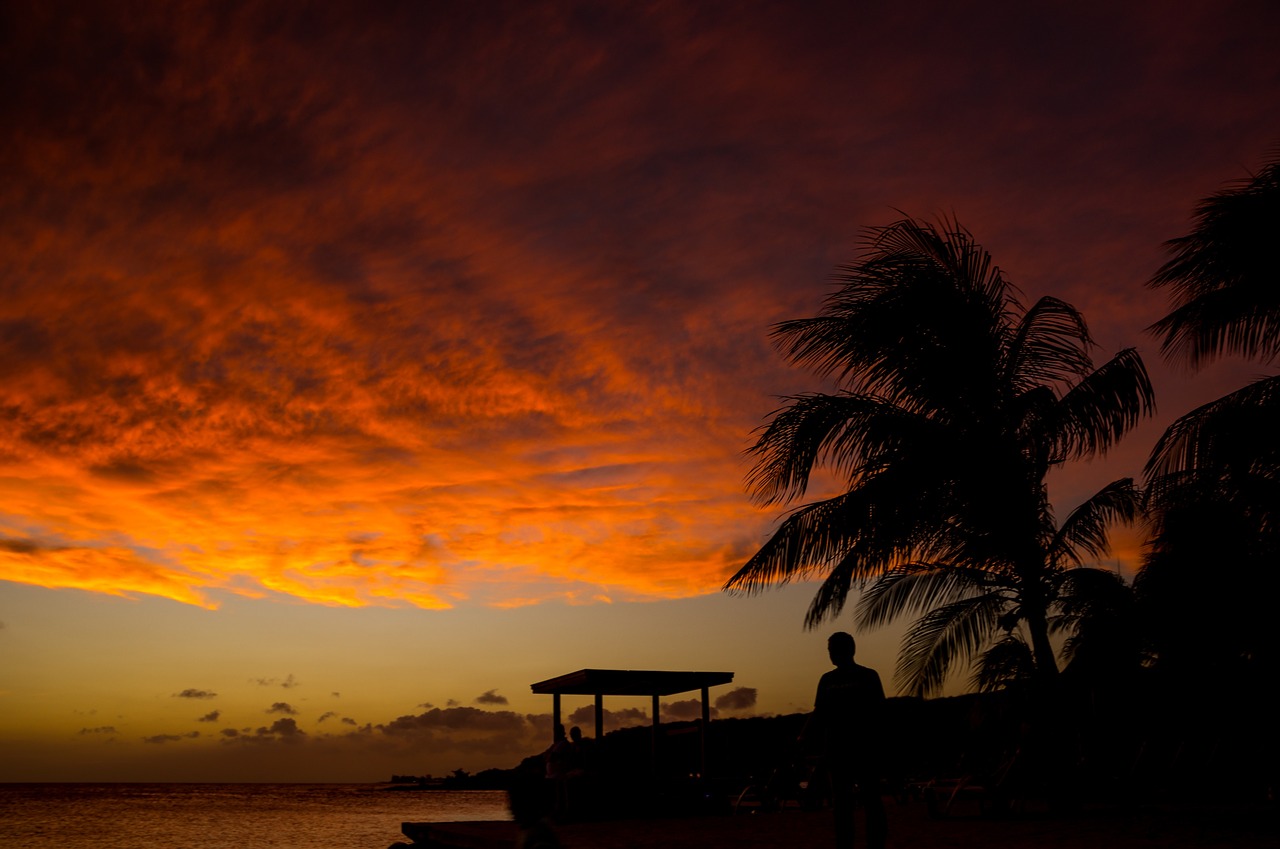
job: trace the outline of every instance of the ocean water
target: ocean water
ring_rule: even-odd
[[[403,837],[399,825],[405,821],[444,821],[508,819],[505,795],[502,791],[392,791],[384,785],[308,784],[0,784],[0,849],[293,849],[385,849]]]

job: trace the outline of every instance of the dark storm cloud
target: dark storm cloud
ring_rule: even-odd
[[[298,711],[293,706],[286,702],[275,702],[264,712],[271,713],[277,713],[292,716],[297,715]]]
[[[196,721],[209,723],[218,721],[222,712],[214,710],[201,717]]]
[[[715,707],[721,710],[734,711],[747,710],[754,707],[757,702],[758,692],[756,688],[740,687],[719,696],[714,703]]]
[[[498,694],[492,689],[483,693],[474,700],[477,704],[492,705],[505,705],[509,704],[509,700],[504,696]]]
[[[173,694],[173,697],[178,698],[202,700],[216,698],[218,693],[212,691],[195,688],[189,688]]]

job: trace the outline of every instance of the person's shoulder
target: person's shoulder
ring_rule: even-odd
[[[880,678],[878,671],[873,668],[859,664],[854,664],[853,669],[857,675],[867,678],[874,678],[878,680]]]
[[[827,671],[819,679],[819,687],[837,682],[846,677],[846,673],[841,668],[837,667]]]
[[[883,685],[880,677],[878,671],[873,668],[859,665],[857,665],[853,671],[856,675],[861,686],[870,690],[874,690],[883,696]]]

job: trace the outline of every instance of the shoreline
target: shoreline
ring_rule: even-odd
[[[1040,811],[1002,817],[957,816],[941,819],[930,818],[922,802],[888,803],[890,833],[887,848],[928,847],[932,849],[1146,849],[1201,849],[1208,846],[1235,849],[1276,849],[1280,820],[1274,807],[1224,805],[1193,807],[1169,804],[1089,809],[1073,814],[1051,814]],[[767,849],[774,847],[830,845],[832,838],[831,810],[809,812],[792,809],[771,813],[567,823],[554,828],[567,849]],[[485,849],[517,845],[518,828],[514,822],[485,821],[474,822],[405,824],[405,834],[415,842],[395,845],[415,849]]]

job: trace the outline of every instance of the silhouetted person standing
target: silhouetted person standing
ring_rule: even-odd
[[[828,640],[829,657],[836,668],[824,674],[818,684],[814,709],[801,735],[802,741],[821,743],[830,776],[837,849],[851,849],[854,845],[854,814],[856,798],[861,798],[866,811],[867,849],[883,849],[887,835],[887,820],[880,789],[883,760],[882,744],[886,701],[880,678],[876,670],[856,664],[854,660],[856,646],[853,636],[845,632],[835,632]]]

